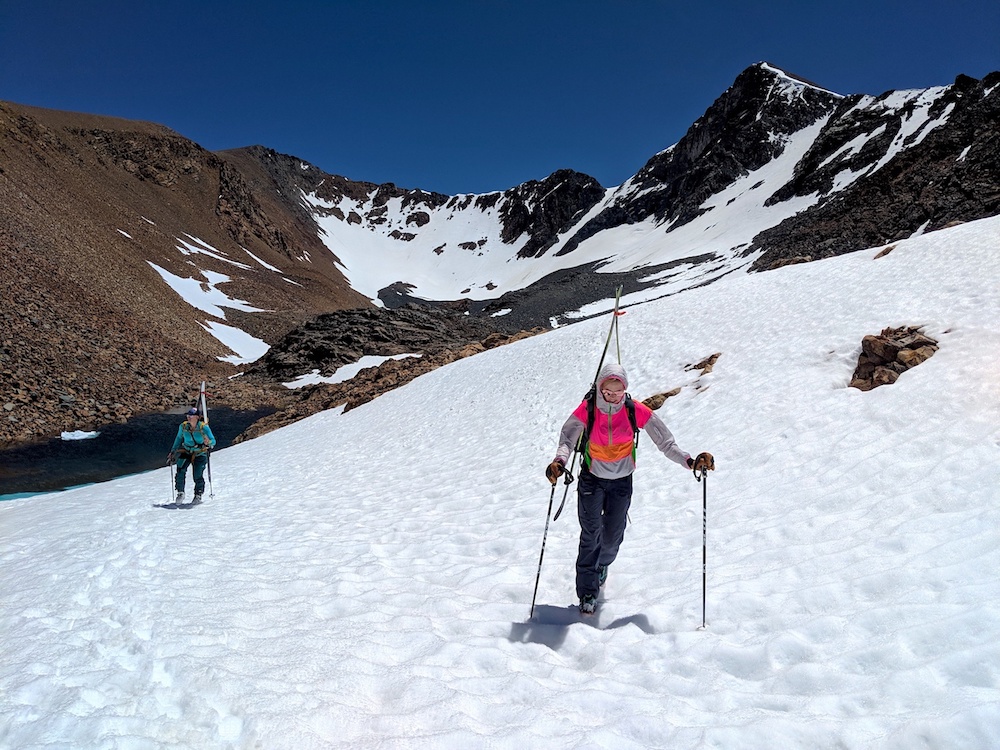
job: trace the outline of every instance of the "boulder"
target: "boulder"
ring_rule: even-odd
[[[925,361],[937,351],[938,343],[924,334],[917,327],[902,327],[898,328],[885,328],[879,335],[868,335],[863,337],[857,366],[849,386],[867,391],[879,386],[895,383],[901,375],[909,369]]]

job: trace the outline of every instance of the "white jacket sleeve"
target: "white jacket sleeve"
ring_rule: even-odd
[[[691,456],[678,447],[672,434],[665,424],[656,414],[652,413],[649,420],[643,428],[657,447],[666,457],[683,466],[687,467],[687,461]]]
[[[559,443],[555,457],[555,460],[560,460],[564,465],[568,463],[569,457],[575,448],[580,437],[585,428],[585,424],[576,416],[571,414],[564,424],[560,432]]]

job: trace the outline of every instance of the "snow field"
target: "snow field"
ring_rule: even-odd
[[[527,621],[550,489],[543,476],[561,424],[590,384],[608,330],[606,315],[450,364],[350,412],[329,411],[212,456],[216,497],[189,511],[154,508],[170,500],[167,470],[0,506],[0,746],[135,748],[652,748],[990,748],[1000,740],[1000,617],[999,588],[1000,302],[994,273],[1000,218],[910,239],[877,261],[872,251],[751,276],[731,276],[707,287],[631,308],[620,322],[625,363],[636,398],[683,386],[659,411],[687,452],[713,451],[719,469],[708,478],[708,630],[701,623],[702,486],[642,437],[630,524],[598,617],[582,622],[572,614],[577,527],[573,489],[563,516],[549,526],[535,620]],[[864,393],[847,388],[863,336],[896,325],[924,325],[942,348],[891,386]],[[684,369],[716,351],[722,355],[708,375]]]

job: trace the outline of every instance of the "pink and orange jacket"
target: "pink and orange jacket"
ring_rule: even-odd
[[[590,470],[597,478],[616,479],[630,475],[635,469],[633,431],[624,403],[612,404],[606,401],[598,389],[596,394],[595,417],[589,440]],[[636,428],[646,432],[660,451],[668,458],[685,467],[690,456],[678,447],[672,434],[660,418],[643,403],[635,401]],[[555,459],[566,464],[586,426],[587,418],[587,402],[583,401],[574,411],[562,427]],[[627,387],[627,379],[624,369],[619,365],[605,365],[596,382],[602,383],[611,376],[619,380]]]

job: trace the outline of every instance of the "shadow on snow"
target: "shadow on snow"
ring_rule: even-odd
[[[553,650],[559,650],[565,640],[571,625],[581,624],[600,630],[611,630],[633,625],[647,634],[657,633],[644,613],[619,618],[607,623],[603,621],[601,608],[592,616],[582,615],[576,605],[562,607],[541,604],[535,607],[534,614],[526,623],[512,623],[509,641],[516,643],[535,643],[544,645]]]

